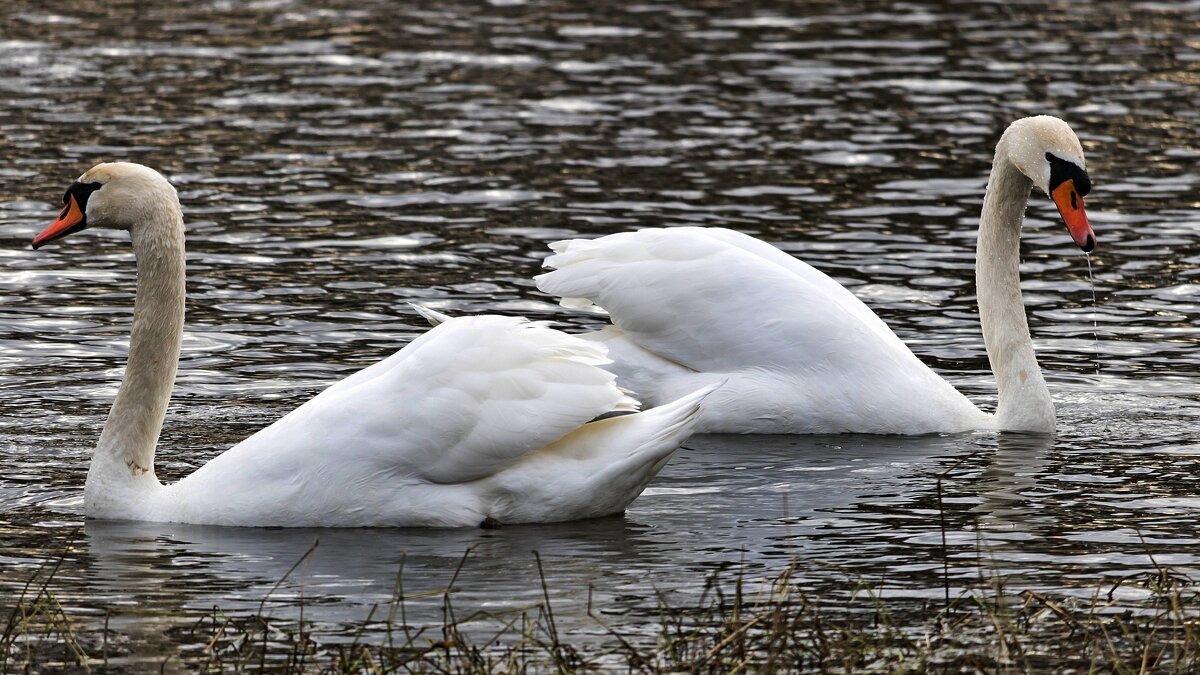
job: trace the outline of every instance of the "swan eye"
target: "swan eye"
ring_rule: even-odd
[[[1080,197],[1086,196],[1090,190],[1090,180],[1086,171],[1076,163],[1047,152],[1045,156],[1050,166],[1049,192],[1053,193],[1060,185],[1068,181],[1073,181],[1075,189]]]
[[[70,185],[64,194],[63,199],[64,205],[69,205],[70,197],[74,196],[76,201],[79,205],[80,209],[86,211],[87,202],[92,193],[101,188],[103,184],[99,182],[81,183],[77,181]]]

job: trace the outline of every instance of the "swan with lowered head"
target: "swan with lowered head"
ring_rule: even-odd
[[[564,307],[600,306],[608,311],[613,325],[586,337],[606,345],[622,384],[652,403],[707,384],[725,381],[703,404],[697,433],[831,433],[852,432],[909,434],[987,429],[1054,432],[1055,410],[1034,352],[1021,295],[1019,275],[1019,235],[1032,187],[1052,197],[1074,242],[1089,253],[1097,243],[1082,202],[1090,187],[1080,141],[1065,121],[1039,115],[1013,122],[998,142],[983,205],[977,240],[977,296],[985,346],[999,391],[996,413],[986,414],[920,361],[872,310],[834,280],[773,246],[738,232],[717,228],[680,227],[613,234],[595,240],[556,241],[544,265],[555,270],[536,277],[539,290],[562,297]]]
[[[176,483],[163,486],[155,476],[154,455],[177,370],[184,316],[184,223],[176,191],[157,171],[132,163],[104,163],[91,168],[66,190],[61,216],[33,240],[34,249],[92,225],[128,230],[137,262],[137,284],[128,362],[123,379],[92,458],[85,486],[85,513],[94,518],[250,526],[445,526],[560,521],[619,513],[635,498],[691,432],[705,388],[648,411],[590,421],[608,412],[635,410],[636,402],[615,385],[614,376],[599,367],[607,362],[604,347],[521,319],[490,316],[451,319],[418,307],[422,315],[442,323],[390,357],[344,379]]]

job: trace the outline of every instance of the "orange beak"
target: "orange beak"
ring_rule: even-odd
[[[1084,209],[1084,201],[1082,195],[1078,194],[1073,180],[1066,180],[1053,190],[1051,195],[1074,242],[1085,252],[1091,252],[1096,247],[1096,239]]]
[[[86,225],[86,216],[73,195],[68,195],[66,205],[55,221],[32,240],[32,246],[35,250],[47,243],[83,229]]]

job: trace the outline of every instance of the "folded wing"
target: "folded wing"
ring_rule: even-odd
[[[722,228],[681,227],[616,234],[593,240],[569,240],[551,245],[555,252],[544,264],[555,270],[535,278],[540,290],[563,297],[563,306],[578,307],[593,303],[607,310],[614,324],[640,347],[699,372],[724,372],[753,367],[779,367],[798,374],[816,367],[842,373],[861,369],[863,359],[881,361],[875,366],[894,368],[896,360],[920,363],[886,325],[858,299],[830,277],[770,245],[743,234]]]
[[[461,483],[489,476],[518,462],[522,457],[559,439],[594,418],[609,412],[636,410],[637,403],[614,384],[615,377],[598,366],[607,362],[604,347],[515,317],[481,316],[449,319],[388,358],[341,381],[203,467],[197,474],[222,470],[225,465],[285,475],[290,469],[309,474],[323,465],[336,476],[359,474],[377,481],[381,474],[436,483]]]

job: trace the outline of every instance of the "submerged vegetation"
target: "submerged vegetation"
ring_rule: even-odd
[[[189,625],[177,624],[160,637],[173,654],[163,663],[138,654],[139,646],[110,630],[109,619],[117,610],[105,609],[102,630],[82,628],[53,589],[65,552],[37,571],[1,617],[0,671],[135,672],[150,667],[215,672],[384,673],[594,672],[599,671],[720,673],[778,671],[833,672],[1046,672],[1188,673],[1200,671],[1200,593],[1188,578],[1154,562],[1153,572],[1098,584],[1084,597],[1012,589],[999,577],[981,576],[975,587],[934,601],[889,597],[887,586],[851,579],[821,598],[802,590],[800,562],[794,561],[771,579],[752,579],[727,571],[709,575],[699,599],[680,606],[660,594],[656,630],[629,632],[610,625],[589,599],[587,615],[596,628],[583,637],[559,630],[543,575],[542,602],[517,611],[461,613],[453,604],[454,580],[438,593],[443,607],[441,625],[415,626],[408,622],[402,572],[398,575],[392,602],[369,613],[351,639],[332,640],[300,612],[297,618],[273,617],[266,597],[256,612],[226,613],[217,607]]]

